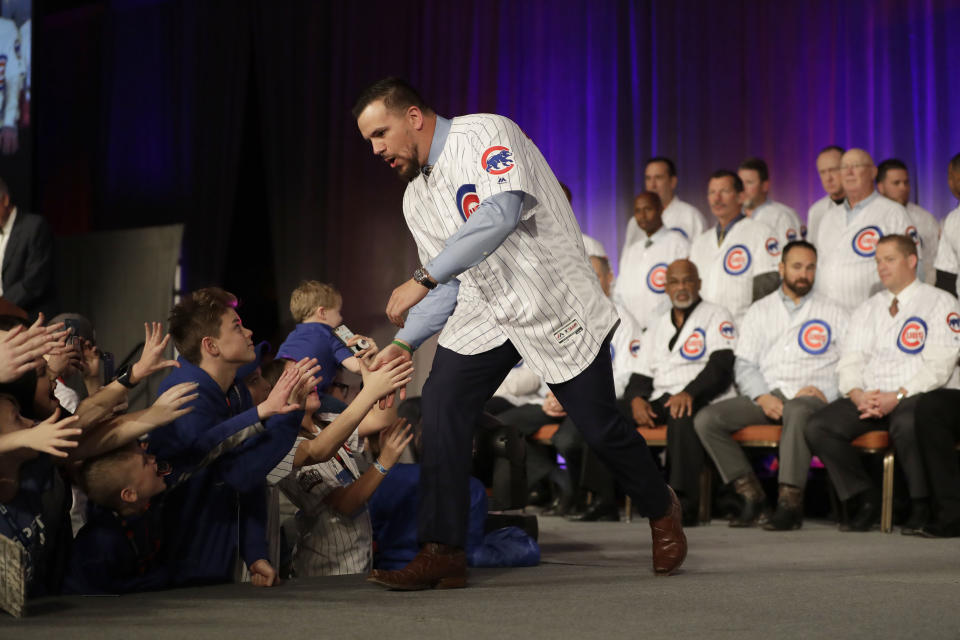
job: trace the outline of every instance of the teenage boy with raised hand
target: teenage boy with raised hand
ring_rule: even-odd
[[[247,565],[254,586],[272,586],[276,581],[276,572],[267,559],[265,476],[293,446],[302,418],[304,397],[317,382],[316,360],[302,360],[262,403],[254,407],[247,387],[236,377],[239,369],[256,358],[251,330],[245,329],[236,311],[236,297],[220,288],[207,288],[191,293],[171,310],[170,331],[180,355],[180,367],[161,383],[160,392],[181,382],[197,382],[199,397],[190,404],[194,411],[151,433],[148,452],[176,467],[193,467],[210,452],[197,445],[207,430],[227,424],[241,427],[225,445],[234,446],[237,439],[245,441],[220,457],[212,465],[202,468],[167,497],[164,512],[164,531],[173,585],[226,582],[234,579],[238,552]]]

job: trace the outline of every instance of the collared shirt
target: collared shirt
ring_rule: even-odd
[[[729,232],[737,223],[745,218],[745,214],[741,211],[737,216],[732,219],[728,225],[724,226],[718,222],[716,229],[717,243],[719,247],[723,240]]]
[[[869,196],[855,205],[851,206],[849,198],[844,199],[843,203],[843,207],[846,214],[846,218],[847,224],[850,224],[860,211],[864,209],[880,195],[875,189]]]
[[[776,290],[788,313],[792,316],[802,308],[811,295],[811,291],[805,295],[800,297],[798,301],[794,301],[784,290],[783,284]]]
[[[14,224],[17,212],[16,207],[13,208],[6,222],[0,230],[0,296],[3,296],[2,273],[2,266],[5,253]]]

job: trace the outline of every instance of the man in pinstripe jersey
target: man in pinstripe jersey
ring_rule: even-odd
[[[419,519],[421,551],[404,570],[371,573],[370,580],[393,589],[449,588],[466,586],[465,543],[472,430],[481,409],[520,357],[546,381],[584,435],[584,439],[608,465],[651,522],[655,573],[669,575],[681,564],[687,553],[678,500],[661,478],[645,442],[616,408],[608,344],[618,320],[614,307],[603,294],[586,256],[579,226],[557,180],[533,142],[510,119],[490,114],[475,114],[447,120],[434,113],[405,81],[389,77],[365,89],[353,110],[362,137],[371,143],[373,152],[408,182],[403,201],[404,217],[417,245],[422,267],[393,292],[385,312],[402,331],[378,356],[377,364],[399,357],[410,358],[413,349],[442,328],[438,350],[423,392],[423,465]]]

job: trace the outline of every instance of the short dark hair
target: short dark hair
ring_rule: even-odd
[[[954,171],[960,172],[960,152],[951,159],[949,164],[950,168]]]
[[[884,244],[895,244],[898,250],[905,256],[913,255],[918,256],[917,248],[915,242],[908,236],[901,234],[890,234],[882,237],[877,241],[877,246]]]
[[[907,166],[901,160],[894,158],[893,158],[882,161],[877,167],[876,183],[881,183],[885,178],[887,172],[892,169],[901,169],[908,172]]]
[[[385,107],[392,111],[405,110],[411,106],[417,106],[424,114],[432,111],[426,104],[418,92],[407,82],[401,78],[392,76],[380,80],[370,85],[362,91],[351,112],[356,120],[368,105],[378,100],[383,100]]]
[[[787,256],[789,252],[796,248],[803,248],[812,251],[816,256],[818,252],[815,246],[811,243],[805,240],[795,240],[787,243],[782,250],[781,258],[781,262],[786,263]]]
[[[650,190],[646,190],[639,193],[635,196],[634,201],[641,196],[650,199],[657,207],[662,214],[664,209],[662,201],[658,194]]]
[[[709,177],[710,180],[730,177],[732,179],[734,188],[736,192],[741,193],[744,191],[744,187],[743,182],[740,177],[736,173],[726,169],[720,169],[713,172]]]
[[[210,287],[195,291],[183,298],[171,311],[169,322],[169,331],[177,349],[185,359],[195,365],[199,365],[201,360],[201,342],[206,337],[219,337],[221,319],[226,310],[237,308],[237,299],[233,294],[216,287]]]
[[[828,145],[819,151],[817,155],[819,156],[830,151],[836,151],[842,154],[846,151],[843,147],[836,145]]]
[[[737,170],[745,169],[748,170],[753,170],[757,172],[762,183],[769,180],[768,166],[764,160],[758,157],[749,157],[741,162]]]
[[[655,156],[647,160],[644,166],[645,170],[650,165],[654,163],[664,163],[668,169],[668,173],[670,177],[677,177],[677,171],[674,162],[669,158],[662,156]]]

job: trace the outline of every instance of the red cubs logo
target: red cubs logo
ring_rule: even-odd
[[[723,321],[719,326],[720,335],[729,340],[735,339],[736,335],[736,331],[734,326],[732,322],[727,321]]]
[[[831,329],[828,323],[822,320],[816,319],[808,321],[802,325],[798,334],[798,342],[800,347],[806,352],[812,355],[819,355],[827,351],[830,345],[831,339]]]
[[[960,314],[954,312],[950,312],[947,317],[947,322],[948,326],[952,331],[956,333],[960,333]]]
[[[723,265],[725,272],[731,275],[741,275],[749,269],[751,262],[751,256],[749,251],[745,245],[735,245],[727,251],[724,257]]]
[[[483,153],[481,160],[481,167],[488,173],[495,175],[501,175],[506,173],[513,169],[515,165],[512,152],[508,147],[502,146],[492,146]]]
[[[905,322],[898,335],[897,346],[903,352],[909,354],[915,354],[919,353],[923,350],[927,333],[927,326],[923,319],[916,317],[910,317]]]
[[[855,253],[862,257],[873,257],[875,254],[877,243],[883,234],[879,227],[870,225],[857,232],[852,241],[852,247]]]
[[[798,238],[798,234],[796,230],[792,228],[788,228],[786,232],[786,239],[790,242],[796,241]]]
[[[694,329],[681,346],[680,353],[682,357],[688,360],[696,360],[702,357],[706,349],[706,335],[704,330],[698,327]]]
[[[780,249],[778,239],[771,237],[766,240],[765,245],[767,251],[770,255],[775,256],[780,255]]]
[[[474,184],[464,184],[458,190],[456,196],[456,200],[458,211],[465,222],[479,206],[480,200]]]
[[[917,228],[912,225],[907,227],[904,234],[911,238],[916,245],[921,245],[921,240]]]
[[[638,357],[640,350],[641,345],[641,341],[635,339],[630,342],[629,346],[629,350],[632,357]]]
[[[660,294],[664,293],[665,289],[667,267],[667,263],[658,263],[653,266],[648,273],[646,279],[647,285],[650,290],[655,293]]]

